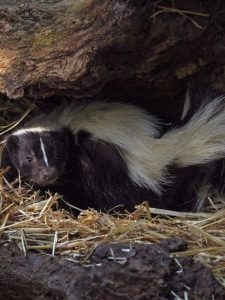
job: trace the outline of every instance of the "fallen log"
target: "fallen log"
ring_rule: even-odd
[[[94,96],[104,89],[113,91],[118,90],[122,91],[128,96],[136,94],[140,98],[145,95],[157,98],[163,97],[169,99],[180,95],[190,78],[194,78],[201,73],[207,74],[210,84],[220,92],[224,90],[224,12],[225,4],[221,1],[217,1],[212,4],[208,1],[177,1],[173,3],[169,1],[132,0],[126,1],[113,0],[45,1],[38,0],[34,1],[13,0],[15,1],[0,1],[0,92],[11,98],[19,98],[25,95],[35,98],[59,94],[69,94],[76,98]]]

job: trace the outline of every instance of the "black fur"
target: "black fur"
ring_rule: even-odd
[[[72,165],[74,166],[73,173],[71,178],[75,178],[75,186],[69,184],[64,191],[64,196],[66,189],[69,202],[73,199],[72,204],[81,208],[93,207],[98,210],[108,211],[114,209],[118,211],[129,210],[133,210],[135,205],[147,200],[152,207],[184,211],[193,209],[196,203],[199,187],[207,176],[215,177],[216,167],[215,163],[209,165],[180,168],[175,165],[169,167],[167,171],[168,175],[172,179],[172,183],[163,187],[161,196],[157,195],[151,190],[139,187],[131,181],[128,175],[128,171],[126,165],[118,151],[114,146],[103,141],[97,141],[93,140],[91,134],[81,130],[77,135],[76,141],[78,141],[76,145],[76,158]],[[217,169],[221,165],[218,163]]]
[[[93,207],[97,209],[108,210],[112,209],[113,207],[117,207],[117,210],[126,209],[130,210],[134,209],[134,205],[146,200],[147,193],[149,197],[149,192],[143,190],[133,184],[129,178],[126,165],[116,148],[112,145],[102,141],[93,141],[90,135],[78,145],[79,152],[78,159],[80,178],[80,188],[81,186],[84,202],[84,207]]]

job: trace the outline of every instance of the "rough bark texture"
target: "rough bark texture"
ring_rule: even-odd
[[[195,262],[191,259],[187,258],[177,258],[177,261],[170,257],[168,250],[176,251],[185,247],[181,240],[173,239],[164,242],[160,245],[122,245],[111,245],[99,246],[91,258],[90,266],[85,268],[64,260],[58,259],[48,256],[37,255],[30,253],[25,257],[20,253],[16,247],[6,247],[2,246],[0,249],[0,299],[15,300],[47,299],[74,300],[126,300],[130,299],[137,300],[162,300],[175,299],[177,295],[180,299],[184,299],[185,293],[189,300],[194,299],[209,300],[214,299],[221,300],[225,299],[225,291],[213,277],[210,271],[199,263]],[[129,252],[122,249],[130,250]]]
[[[224,13],[225,9],[225,1],[202,1],[188,0],[184,1],[116,0],[66,0],[45,1],[37,0],[28,1],[20,0],[1,0],[0,5],[0,92],[11,98],[17,98],[27,95],[33,97],[48,96],[56,94],[71,94],[78,99],[84,96],[93,96],[105,89],[113,91],[118,90],[122,91],[128,96],[138,95],[138,97],[174,99],[182,93],[190,79],[194,80],[201,73],[206,75],[210,84],[219,91],[224,91],[224,67],[225,57],[224,53],[225,41],[224,37],[225,25]]]

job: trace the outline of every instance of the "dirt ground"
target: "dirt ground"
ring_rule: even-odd
[[[135,299],[133,300],[156,299],[164,300],[169,299],[202,299],[200,300],[215,299],[219,300],[225,299],[225,291],[213,276],[210,270],[205,267],[200,263],[186,257],[177,257],[175,260],[169,253],[186,249],[186,245],[181,239],[171,238],[159,244],[138,244],[134,245],[122,244],[109,244],[98,246],[90,258],[90,261],[84,266],[79,265],[61,258],[38,254],[30,252],[25,257],[15,244],[0,245],[0,299],[12,300],[10,299],[25,300],[36,299],[40,300],[44,299],[91,300],[112,300]]]

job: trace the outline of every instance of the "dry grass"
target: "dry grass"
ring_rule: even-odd
[[[188,242],[188,250],[182,253],[173,253],[173,255],[184,255],[193,257],[211,268],[218,280],[225,286],[225,207],[223,202],[214,203],[210,200],[207,212],[199,213],[181,213],[150,208],[145,204],[138,207],[135,212],[122,215],[110,215],[90,210],[82,211],[77,219],[64,210],[53,210],[52,206],[56,203],[59,196],[48,194],[44,196],[27,185],[21,185],[18,180],[10,184],[4,179],[5,170],[0,170],[0,244],[9,241],[15,241],[25,254],[30,250],[34,250],[51,255],[62,255],[65,259],[77,262],[87,262],[90,255],[99,244],[110,242],[117,243],[154,243],[170,237],[179,236]],[[20,120],[29,107],[29,102],[25,103],[15,103],[0,101],[0,111],[4,104],[5,114],[1,119],[1,131],[10,130],[9,121]],[[17,106],[14,111],[12,106]]]
[[[156,12],[154,12],[151,16],[151,18],[155,19],[158,16],[162,14],[168,14],[168,13],[172,14],[176,14],[186,18],[187,19],[197,27],[198,29],[202,30],[206,29],[203,27],[197,22],[193,19],[193,15],[194,16],[207,18],[210,17],[210,14],[206,13],[199,12],[187,10],[179,9],[173,6],[169,7],[168,7],[158,4],[162,1],[158,0],[160,1],[156,1],[153,5],[155,6]],[[192,17],[190,17],[191,15]]]

